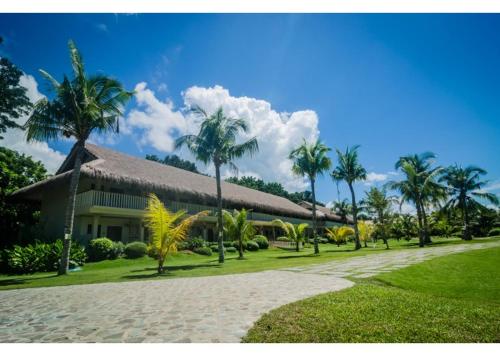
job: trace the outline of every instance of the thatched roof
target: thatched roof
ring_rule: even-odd
[[[319,205],[316,204],[317,214],[318,218],[322,216],[331,221],[339,222],[343,223],[344,222],[341,217],[337,214],[336,214],[329,208]],[[303,201],[299,203],[299,205],[309,210],[312,210],[312,203],[305,201]],[[346,217],[348,225],[353,223],[352,217],[348,216]]]
[[[85,177],[101,179],[108,181],[129,185],[144,192],[165,193],[172,198],[181,201],[214,206],[216,205],[216,182],[214,178],[121,153],[91,144],[86,144],[84,164],[82,165],[81,174]],[[240,208],[244,207],[259,212],[301,218],[311,218],[311,211],[284,198],[226,182],[222,182],[222,195],[225,208]],[[21,197],[33,196],[47,185],[58,184],[69,181],[74,158],[74,150],[72,150],[55,176],[16,191],[13,195]]]

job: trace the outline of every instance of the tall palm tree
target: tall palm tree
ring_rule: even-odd
[[[498,205],[499,201],[498,197],[494,194],[482,191],[480,190],[488,182],[480,180],[480,176],[484,175],[488,172],[478,167],[470,166],[463,168],[456,164],[446,169],[440,179],[440,182],[446,182],[450,197],[444,208],[455,207],[460,209],[462,213],[463,225],[462,231],[464,240],[472,240],[469,228],[469,216],[470,210],[484,208],[476,199],[483,199],[492,203]]]
[[[76,143],[74,147],[75,160],[70,182],[68,202],[66,207],[64,231],[64,246],[60,263],[58,275],[66,274],[68,270],[69,257],[74,218],[75,202],[84,150],[85,142],[93,132],[103,133],[111,131],[119,133],[119,118],[122,114],[124,106],[134,93],[125,90],[120,82],[107,76],[100,74],[88,76],[85,71],[82,58],[74,43],[69,41],[70,58],[73,70],[73,77],[69,78],[65,75],[61,83],[45,71],[40,70],[41,74],[48,80],[54,92],[54,98],[50,100],[43,98],[37,102],[31,115],[25,124],[27,131],[27,141],[40,140],[46,141],[63,137],[76,139]]]
[[[233,214],[227,211],[223,210],[224,226],[224,231],[228,237],[238,242],[239,249],[239,259],[243,259],[243,242],[249,239],[255,235],[255,230],[253,226],[247,219],[247,212],[244,208],[240,211],[234,210]]]
[[[315,254],[319,254],[319,249],[316,228],[317,230],[316,217],[316,207],[315,184],[318,175],[322,175],[324,172],[329,170],[331,166],[331,160],[326,156],[330,149],[319,140],[311,144],[307,143],[304,138],[303,143],[292,151],[288,157],[293,161],[292,172],[299,176],[307,177],[310,181],[312,198],[312,213],[313,217],[312,221],[312,225],[314,244],[314,250]]]
[[[350,204],[348,203],[347,199],[343,199],[342,201],[334,202],[331,210],[336,214],[340,216],[341,219],[344,224],[347,224],[347,216],[351,214],[352,208]]]
[[[356,181],[366,180],[366,171],[359,162],[358,157],[358,151],[359,145],[356,145],[351,148],[347,147],[344,154],[340,150],[336,150],[338,158],[338,165],[331,174],[332,178],[335,180],[344,180],[347,184],[350,190],[351,194],[352,213],[355,233],[355,248],[356,250],[361,248],[359,231],[358,226],[358,212],[353,185]]]
[[[303,223],[295,225],[289,222],[285,222],[279,219],[272,220],[272,224],[277,226],[282,229],[287,237],[296,244],[296,251],[299,252],[300,242],[304,242],[305,238],[305,232],[308,225],[307,223]]]
[[[195,107],[192,111],[203,119],[198,135],[186,135],[181,137],[176,140],[175,147],[177,149],[185,145],[195,156],[200,161],[206,164],[210,163],[214,164],[216,176],[218,223],[217,222],[218,238],[219,263],[224,263],[222,197],[220,167],[226,164],[233,170],[238,170],[232,160],[243,157],[246,153],[252,155],[258,151],[258,143],[255,137],[241,144],[236,144],[236,136],[239,131],[247,132],[249,128],[245,120],[241,118],[232,118],[225,115],[221,107],[212,114],[207,114],[201,107]]]
[[[425,243],[431,242],[428,230],[426,207],[443,199],[445,195],[444,187],[437,182],[437,177],[442,171],[441,167],[432,168],[432,163],[435,156],[432,152],[424,152],[426,153],[405,156],[401,157],[395,164],[395,168],[401,170],[406,178],[399,182],[388,182],[386,186],[390,189],[397,190],[401,195],[401,200],[400,205],[404,202],[411,202],[415,204],[417,215],[417,221],[419,228],[419,246],[423,247]]]

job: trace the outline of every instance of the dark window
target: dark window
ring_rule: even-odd
[[[113,241],[121,241],[122,233],[122,227],[120,226],[108,226],[107,229],[107,237]]]
[[[119,193],[123,194],[124,192],[124,190],[123,189],[115,188],[110,188],[110,192],[115,193]]]
[[[96,186],[93,182],[91,185],[91,190],[95,190]]]
[[[98,225],[97,237],[101,237],[101,225]]]
[[[89,236],[92,232],[92,224],[88,224],[87,227],[87,233]]]
[[[104,185],[101,185],[101,191],[102,191],[106,190],[104,189]]]

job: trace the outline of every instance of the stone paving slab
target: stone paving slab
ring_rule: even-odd
[[[262,314],[281,305],[322,293],[338,290],[352,286],[353,282],[332,276],[311,275],[282,271],[266,271],[265,272],[220,276],[172,279],[168,280],[113,283],[13,290],[0,292],[0,342],[239,342],[241,338]]]

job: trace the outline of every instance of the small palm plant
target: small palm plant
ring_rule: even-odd
[[[349,236],[353,236],[354,234],[354,229],[348,226],[339,226],[341,227],[327,228],[325,229],[326,233],[330,240],[334,241],[337,245],[339,247],[341,243],[346,243]]]
[[[357,229],[359,233],[359,239],[364,242],[365,247],[367,247],[367,241],[371,238],[374,228],[373,224],[371,224],[365,221],[361,220],[362,221],[359,221],[357,225]]]
[[[152,193],[148,196],[148,200],[146,209],[145,220],[146,225],[150,230],[150,246],[158,258],[158,274],[164,274],[164,262],[169,254],[177,251],[178,244],[187,238],[189,229],[194,222],[201,216],[205,216],[209,213],[205,211],[185,218],[186,211],[182,210],[175,213],[170,212],[156,195]]]
[[[312,144],[308,144],[304,139],[304,142],[290,153],[289,158],[293,161],[292,172],[298,176],[307,177],[310,181],[312,196],[312,217],[313,227],[312,225],[314,244],[314,253],[319,255],[319,249],[316,228],[316,207],[315,184],[318,175],[320,175],[329,170],[331,166],[331,160],[327,157],[327,153],[331,150],[319,140]]]
[[[119,117],[122,116],[124,106],[134,93],[125,90],[120,82],[104,75],[100,74],[90,76],[85,72],[82,57],[74,43],[70,40],[69,45],[70,58],[73,70],[73,78],[64,77],[63,81],[59,82],[46,72],[40,69],[41,74],[48,80],[54,92],[53,99],[42,98],[35,104],[33,112],[23,127],[27,130],[27,141],[40,140],[46,141],[62,138],[74,138],[76,142],[73,149],[75,156],[73,168],[70,180],[68,202],[66,206],[64,230],[63,249],[58,272],[59,275],[66,274],[68,270],[74,219],[75,202],[84,152],[85,143],[93,132],[119,132]]]
[[[224,232],[227,237],[233,240],[238,242],[239,259],[244,259],[243,250],[243,242],[248,240],[252,238],[255,234],[255,230],[253,226],[247,219],[247,212],[244,208],[240,211],[234,210],[233,214],[227,211],[223,210],[224,228]]]
[[[300,242],[303,242],[305,239],[305,232],[308,225],[307,223],[303,223],[296,225],[289,222],[285,222],[280,219],[276,219],[271,222],[275,225],[283,230],[287,238],[292,241],[296,244],[296,251],[299,252]]]
[[[219,263],[224,263],[223,232],[222,195],[220,167],[227,164],[232,170],[237,170],[233,161],[247,154],[251,156],[257,152],[259,148],[255,137],[240,144],[236,144],[236,135],[241,131],[245,133],[248,132],[249,128],[245,120],[241,118],[232,118],[225,115],[223,109],[219,108],[216,112],[210,115],[205,112],[202,108],[196,107],[192,111],[203,119],[198,135],[186,135],[177,139],[175,143],[175,148],[178,149],[185,145],[195,155],[196,159],[206,164],[213,163],[215,168],[217,196],[217,218]]]
[[[355,235],[355,250],[361,248],[360,239],[360,235],[358,229],[358,211],[353,184],[357,181],[366,180],[366,171],[359,162],[357,149],[360,147],[357,145],[350,148],[348,146],[344,153],[337,149],[338,161],[338,165],[331,174],[334,181],[344,180],[347,184],[351,192],[352,208],[351,208],[353,219]]]

